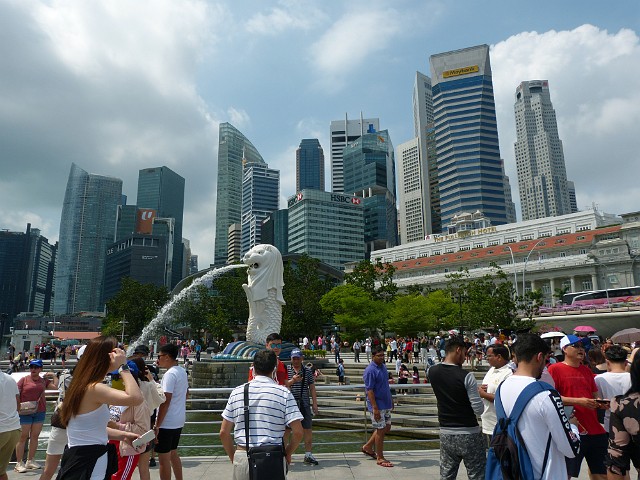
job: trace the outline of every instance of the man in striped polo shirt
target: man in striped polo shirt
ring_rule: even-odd
[[[312,465],[319,465],[312,453],[312,414],[318,414],[317,398],[314,380],[314,374],[310,368],[305,368],[303,364],[303,353],[297,348],[292,350],[291,355],[291,365],[287,366],[289,379],[286,385],[291,391],[303,416],[302,424],[304,435],[305,452],[304,463]]]
[[[249,441],[250,445],[246,446],[245,435],[244,408],[244,384],[233,389],[222,415],[223,419],[220,431],[222,444],[233,465],[233,480],[249,480],[249,466],[246,452],[247,448],[266,445],[282,445],[286,426],[291,429],[291,438],[285,450],[287,464],[291,464],[291,455],[297,448],[303,435],[303,430],[301,421],[303,417],[298,408],[292,393],[286,387],[278,385],[271,377],[277,363],[276,354],[270,350],[264,350],[257,353],[254,358],[254,367],[255,377],[249,384]]]

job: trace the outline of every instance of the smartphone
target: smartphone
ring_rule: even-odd
[[[596,402],[600,404],[605,404],[610,403],[610,400],[608,399],[596,399]]]
[[[138,448],[151,441],[155,438],[155,434],[154,430],[149,430],[138,438],[133,441],[132,443],[133,447],[137,449]]]

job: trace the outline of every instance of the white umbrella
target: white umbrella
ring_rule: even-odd
[[[544,333],[540,336],[542,339],[553,338],[560,338],[565,336],[566,335],[562,332],[547,332],[545,333]]]

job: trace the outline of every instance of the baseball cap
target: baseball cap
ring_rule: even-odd
[[[31,360],[29,363],[29,366],[35,366],[39,368],[43,368],[43,362],[39,359],[35,360]]]
[[[582,339],[579,337],[575,335],[566,335],[561,339],[560,343],[560,347],[563,351],[565,347],[578,343],[582,343]]]
[[[296,348],[291,351],[290,357],[293,358],[302,358],[303,356],[301,350]]]
[[[134,354],[138,354],[147,355],[149,354],[150,350],[148,346],[143,344],[139,344],[141,345],[136,346],[134,350]]]

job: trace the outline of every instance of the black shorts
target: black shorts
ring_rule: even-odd
[[[586,459],[590,472],[594,474],[606,475],[607,473],[604,460],[608,450],[608,433],[595,435],[580,435],[581,444],[580,449],[580,454],[574,458],[567,458],[566,461],[568,474],[572,477],[579,477],[582,460]]]
[[[168,453],[173,450],[176,450],[178,446],[181,434],[182,428],[171,429],[167,429],[159,428],[155,449],[156,453],[160,454],[164,453]]]
[[[303,429],[311,429],[312,427],[312,414],[310,406],[303,406],[299,404],[298,405],[301,414],[303,415],[303,420],[302,418],[301,422]]]

